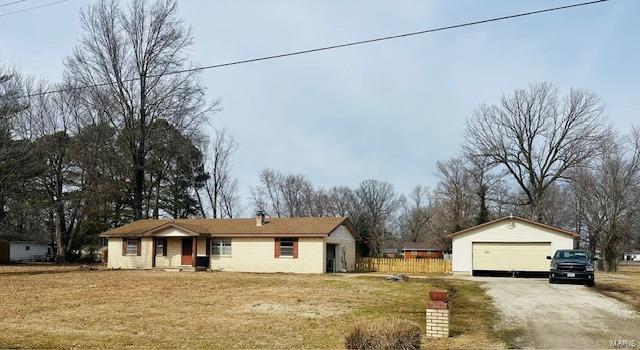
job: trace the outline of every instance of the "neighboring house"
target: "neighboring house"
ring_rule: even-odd
[[[264,214],[259,212],[254,219],[212,219],[140,220],[105,232],[99,236],[108,238],[108,269],[168,269],[173,268],[191,270],[199,267],[215,270],[253,272],[324,273],[329,272],[353,271],[355,267],[356,231],[349,219],[341,217],[299,218],[272,218],[266,219]]]
[[[44,242],[28,241],[9,241],[9,258],[11,262],[28,261],[43,261],[48,259],[49,244]]]
[[[400,255],[401,257],[401,251],[400,249],[390,248],[386,248],[382,249],[382,256],[385,258],[398,258]]]
[[[506,217],[451,234],[452,242],[452,273],[469,274],[486,271],[533,272],[549,272],[549,262],[545,257],[554,255],[555,251],[559,249],[573,249],[578,235],[573,232],[517,217]]]
[[[636,261],[640,262],[640,250],[635,250],[637,251],[632,251],[624,253],[623,261]]]
[[[444,252],[447,250],[435,244],[427,242],[407,242],[403,244],[402,249],[404,259],[415,259],[434,258],[438,258],[440,259],[444,257]]]

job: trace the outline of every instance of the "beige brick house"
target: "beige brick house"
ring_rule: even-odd
[[[341,217],[301,218],[265,218],[264,214],[258,213],[255,219],[217,219],[139,220],[105,232],[99,236],[108,238],[108,269],[170,269],[193,270],[197,268],[225,271],[256,272],[319,273],[353,271],[355,267],[355,253],[356,231],[349,219]]]

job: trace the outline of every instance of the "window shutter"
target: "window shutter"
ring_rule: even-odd
[[[275,248],[274,250],[275,254],[275,258],[279,258],[280,256],[280,238],[276,238],[274,239],[275,243]]]
[[[167,238],[163,238],[163,256],[167,256],[167,248],[168,240]]]
[[[137,254],[135,255],[140,256],[141,256],[141,239],[139,236],[137,239]]]
[[[206,241],[205,255],[208,257],[209,255],[210,257],[211,242],[211,238],[207,238]]]
[[[293,258],[298,258],[298,239],[295,239],[293,242]]]
[[[122,239],[122,256],[125,256],[126,254],[126,249],[127,239],[128,238],[124,237]]]

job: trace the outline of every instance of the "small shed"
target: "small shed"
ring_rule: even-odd
[[[402,247],[403,255],[404,259],[417,259],[432,258],[436,258],[440,259],[444,257],[444,252],[447,250],[440,246],[440,245],[427,242],[405,242]]]
[[[554,255],[556,250],[563,249],[574,249],[575,243],[579,237],[576,233],[523,218],[515,217],[505,217],[466,229],[452,234],[452,267],[453,273],[464,274],[475,274],[487,272],[501,272],[505,271],[514,273],[543,272],[549,272],[549,262],[546,257]]]

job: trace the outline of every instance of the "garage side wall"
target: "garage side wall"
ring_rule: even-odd
[[[466,274],[470,274],[472,270],[472,242],[550,242],[551,246],[551,254],[554,254],[557,249],[574,249],[574,240],[572,236],[549,229],[530,224],[525,222],[515,220],[513,221],[503,221],[452,237],[452,267],[453,273]]]
[[[333,231],[326,239],[326,243],[333,244],[338,244],[336,266],[336,271],[340,272],[343,268],[343,266],[346,266],[346,271],[351,272],[355,270],[356,248],[356,243],[354,237],[344,225],[341,225]],[[343,265],[343,257],[346,259]]]

